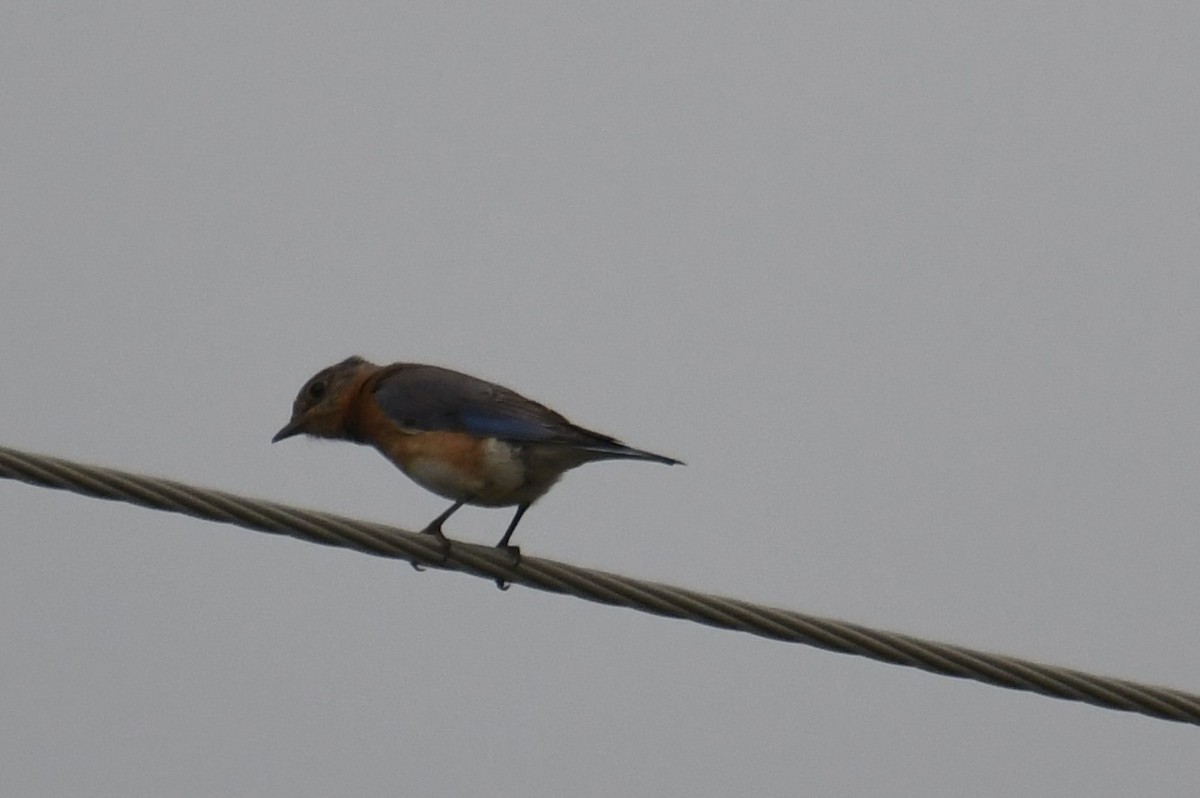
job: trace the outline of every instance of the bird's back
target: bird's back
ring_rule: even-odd
[[[677,460],[630,447],[611,437],[573,424],[560,414],[505,387],[463,373],[432,365],[399,363],[381,368],[365,387],[391,422],[405,430],[459,432],[483,438],[494,438],[511,444],[568,448],[578,451],[581,462],[598,459],[621,458],[649,460],[674,465]]]

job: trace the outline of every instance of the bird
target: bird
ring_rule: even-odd
[[[517,507],[496,548],[511,551],[520,561],[520,549],[509,543],[518,524],[530,506],[549,491],[566,471],[588,462],[613,459],[637,460],[682,466],[681,460],[628,446],[613,437],[575,425],[559,413],[508,388],[448,368],[416,363],[397,363],[379,366],[356,355],[319,371],[303,385],[295,399],[290,420],[272,437],[272,443],[302,434],[316,438],[337,439],[372,446],[418,485],[454,503],[421,530],[449,545],[441,527],[464,504],[486,507]]]

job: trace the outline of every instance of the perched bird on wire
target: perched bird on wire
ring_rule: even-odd
[[[442,524],[464,504],[492,507],[516,506],[516,511],[497,546],[520,554],[509,542],[524,512],[556,483],[564,472],[587,462],[609,459],[647,460],[674,466],[682,461],[627,446],[612,437],[574,425],[558,413],[507,388],[438,366],[404,363],[379,366],[355,356],[320,371],[305,384],[294,401],[292,419],[273,437],[272,443],[300,434],[323,438],[340,439],[373,446],[416,483],[454,503],[422,530],[443,539]]]

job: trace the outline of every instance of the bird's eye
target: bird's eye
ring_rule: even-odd
[[[320,400],[325,396],[327,389],[326,383],[323,381],[315,381],[308,386],[307,393],[310,399],[316,400]]]

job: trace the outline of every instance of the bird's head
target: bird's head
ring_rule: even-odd
[[[294,401],[292,417],[287,424],[274,435],[272,443],[301,434],[329,438],[346,438],[347,434],[345,426],[349,403],[353,400],[354,388],[361,383],[362,372],[376,367],[359,356],[353,356],[341,362],[320,371],[305,383]]]

